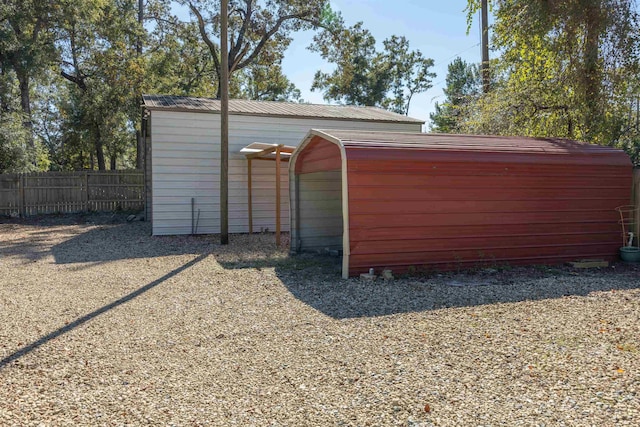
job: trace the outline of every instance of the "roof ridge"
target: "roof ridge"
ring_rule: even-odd
[[[239,99],[230,99],[230,114],[262,116],[294,117],[316,119],[354,120],[376,122],[387,122],[411,124],[425,124],[424,120],[414,118],[372,106],[361,106],[338,104],[323,104],[299,103],[288,101],[270,101]],[[150,110],[156,109],[177,111],[214,112],[220,112],[220,99],[205,97],[197,97],[177,95],[143,94],[143,105]]]

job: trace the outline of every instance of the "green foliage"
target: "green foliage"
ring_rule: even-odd
[[[484,96],[468,110],[462,129],[468,132],[541,136],[563,136],[600,144],[625,146],[633,154],[631,147],[638,142],[637,111],[633,107],[640,94],[640,42],[640,29],[636,4],[630,0],[596,0],[586,2],[582,0],[496,0],[491,3],[495,14],[492,42],[500,57],[492,63],[495,84],[491,93]],[[468,7],[469,19],[478,9],[480,1],[471,0]]]
[[[12,173],[33,172],[47,169],[49,165],[46,153],[39,144],[34,147],[31,146],[30,136],[27,128],[22,125],[25,118],[23,114],[16,112],[14,113],[6,113],[0,115],[0,145],[0,173]]]
[[[99,169],[106,169],[106,155],[111,161],[111,168],[118,167],[118,158],[126,166],[130,166],[128,147],[133,146],[133,125],[139,117],[139,102],[135,89],[141,87],[145,72],[142,58],[136,56],[135,45],[139,36],[136,18],[136,2],[129,0],[91,0],[81,4],[69,3],[60,24],[61,75],[68,81],[73,112],[65,112],[72,120],[65,120],[65,128],[77,135],[84,135],[83,151],[87,154],[92,151],[86,144],[86,139],[90,139]]]
[[[478,66],[474,64],[469,64],[458,57],[453,62],[448,65],[448,73],[446,79],[446,85],[444,92],[446,99],[441,105],[436,102],[435,107],[435,112],[430,114],[431,124],[431,130],[435,132],[448,133],[458,133],[460,130],[460,123],[463,119],[466,106],[473,103],[480,94],[481,86],[481,80]]]
[[[268,101],[295,101],[302,102],[300,90],[283,74],[281,65],[268,65],[254,64],[244,69],[237,73],[230,87],[230,95],[234,98],[259,100]]]
[[[419,50],[410,51],[408,41],[405,37],[393,36],[383,42],[383,51],[379,52],[376,48],[376,40],[360,21],[352,27],[345,27],[341,17],[334,15],[329,21],[329,25],[316,35],[309,49],[318,53],[328,62],[336,65],[335,71],[328,73],[318,71],[314,78],[312,90],[323,90],[325,100],[354,105],[377,106],[403,114],[407,114],[413,96],[429,89],[435,74],[429,71],[433,64],[433,59],[425,58]]]

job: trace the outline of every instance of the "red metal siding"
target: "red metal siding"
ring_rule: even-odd
[[[296,161],[296,174],[309,173],[322,171],[341,170],[341,157],[340,148],[335,144],[327,141],[315,135],[305,148]]]
[[[620,150],[564,140],[456,135],[437,135],[344,131],[312,131],[313,139],[298,155],[296,173],[341,169],[340,149],[321,136],[341,141],[346,153],[348,193],[349,275],[388,267],[399,273],[411,268],[452,269],[491,264],[516,264],[555,263],[583,258],[615,258],[621,242],[616,206],[630,204],[632,169],[629,157]]]
[[[365,271],[372,267],[378,269],[388,267],[396,271],[418,268],[446,269],[471,267],[483,264],[502,264],[552,263],[583,258],[614,258],[620,243],[620,234],[614,207],[629,203],[632,170],[628,158],[617,152],[608,152],[557,156],[551,155],[500,153],[488,150],[471,154],[467,152],[436,152],[383,148],[367,148],[346,145],[348,164],[350,243],[350,276]]]

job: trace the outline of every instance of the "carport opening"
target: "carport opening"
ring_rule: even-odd
[[[340,170],[330,170],[296,174],[298,199],[297,208],[297,246],[298,252],[326,252],[335,256],[342,255],[343,251],[342,175]]]

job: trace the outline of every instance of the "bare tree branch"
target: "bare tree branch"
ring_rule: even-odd
[[[202,38],[205,43],[208,47],[211,53],[214,63],[218,80],[220,80],[220,61],[218,55],[218,51],[216,45],[212,42],[207,33],[205,23],[203,18],[201,14],[197,8],[191,3],[189,3],[189,7],[196,17],[198,22],[198,27]]]
[[[230,63],[233,63],[233,66],[230,66],[230,72],[237,63],[239,58],[243,56],[238,56],[238,52],[239,53],[253,12],[253,4],[252,0],[245,0],[246,7],[246,11],[241,11],[242,14],[244,14],[242,27],[240,28],[236,42],[232,44],[229,54]]]
[[[250,55],[243,61],[238,64],[236,69],[241,69],[246,67],[251,64],[261,51],[264,46],[273,35],[278,32],[283,23],[289,20],[296,19],[303,19],[312,14],[312,11],[307,11],[296,14],[284,15],[278,18],[278,19],[272,28],[263,35],[260,41],[256,46]]]

